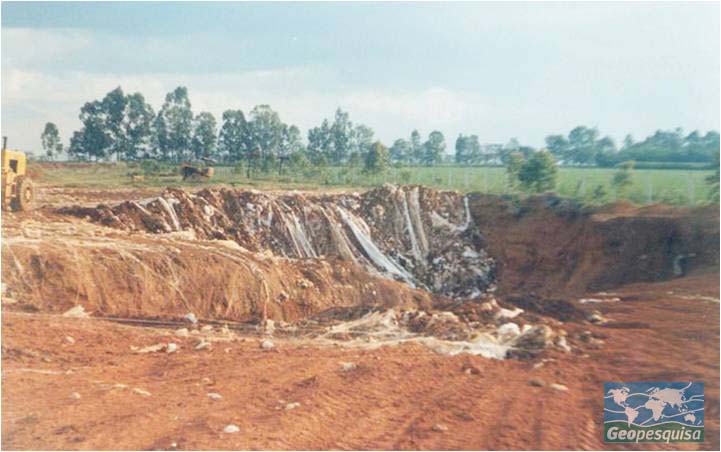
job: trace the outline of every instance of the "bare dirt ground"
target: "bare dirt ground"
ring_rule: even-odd
[[[35,309],[2,302],[2,448],[7,449],[437,449],[719,449],[719,268],[703,264],[684,277],[668,279],[669,275],[651,275],[652,282],[638,282],[609,288],[607,273],[595,273],[604,283],[603,289],[580,291],[577,274],[566,277],[574,283],[564,298],[580,308],[576,300],[583,297],[616,297],[621,300],[593,305],[609,321],[599,326],[580,319],[562,323],[574,348],[567,353],[551,347],[531,359],[491,359],[464,354],[449,357],[413,343],[370,350],[321,344],[306,339],[274,338],[275,348],[262,349],[259,335],[206,333],[211,348],[194,350],[198,337],[177,337],[172,329],[132,326],[91,318],[70,318],[57,315],[70,305],[61,289],[90,287],[90,282],[59,284],[57,278],[72,267],[62,257],[63,243],[48,244],[54,240],[98,251],[94,261],[121,272],[122,268],[108,265],[117,250],[101,250],[110,241],[137,254],[120,256],[129,262],[146,252],[149,257],[190,246],[167,238],[136,236],[42,211],[4,217],[3,238],[21,251],[40,246],[53,256],[29,273],[14,271],[12,282],[18,288],[31,275],[30,285],[50,284],[53,290],[27,294]],[[615,446],[602,443],[603,381],[686,381],[704,381],[706,443]],[[600,259],[613,260],[599,251],[591,257],[542,249],[527,257],[520,251],[533,245],[527,235],[517,237],[500,267],[513,284],[500,282],[500,292],[515,293],[523,288],[523,277],[511,273],[511,264],[540,268],[560,288],[559,275],[550,275],[559,262]],[[351,272],[346,284],[368,288],[355,295],[354,304],[369,303],[376,290],[388,298],[407,298],[407,304],[431,303],[426,296],[401,284]],[[60,207],[71,202],[89,206],[152,193],[87,194],[80,190],[69,193],[57,192],[49,203]],[[284,266],[239,252],[269,276],[272,288],[281,287],[284,271],[292,281],[304,274],[298,263]],[[137,347],[176,342],[178,352],[137,353]],[[230,266],[235,261],[206,261],[192,268],[178,256],[177,263],[198,275],[206,265]],[[99,300],[92,311],[118,309],[118,301],[109,309],[101,288],[96,288]],[[498,228],[532,229],[531,225],[503,218]],[[338,278],[339,269],[320,269],[318,280]],[[161,309],[151,298],[138,310]],[[3,255],[3,283],[12,259]],[[533,274],[533,289],[540,287],[543,276]],[[237,433],[223,432],[229,423],[240,427]],[[485,239],[501,238],[498,231],[488,230]],[[61,308],[54,310],[52,292],[56,291]],[[38,260],[29,250],[26,259],[25,266]],[[332,295],[321,306],[333,306]],[[142,273],[123,275],[130,281]]]
[[[255,337],[215,345],[210,351],[191,351],[192,343],[177,339],[181,352],[136,355],[130,348],[168,340],[167,331],[119,325],[97,320],[5,312],[3,316],[3,448],[12,449],[430,449],[602,449],[602,385],[604,381],[638,381],[697,380],[706,382],[706,441],[700,449],[719,449],[719,318],[717,273],[708,273],[670,282],[630,285],[615,291],[623,301],[605,305],[603,311],[612,321],[605,326],[576,325],[605,337],[603,345],[582,354],[547,353],[544,361],[493,360],[474,356],[442,356],[415,344],[370,351],[276,341],[277,350],[263,351]],[[528,384],[533,378],[568,386],[568,392]],[[222,431],[227,424],[239,425],[240,433],[229,434]],[[342,371],[342,362],[356,363],[356,369]],[[286,411],[286,403],[300,402],[300,407]],[[209,399],[208,392],[220,393],[222,400]],[[133,392],[134,387],[150,392],[149,397]],[[76,342],[69,345],[65,336],[71,336]],[[642,448],[665,448],[648,444]],[[70,398],[75,391],[81,399]]]

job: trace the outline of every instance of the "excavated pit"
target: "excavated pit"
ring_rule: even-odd
[[[385,186],[363,193],[336,194],[278,193],[211,188],[192,193],[179,189],[166,189],[160,196],[112,205],[62,207],[51,212],[46,222],[25,221],[3,229],[3,287],[18,309],[62,312],[80,304],[94,316],[151,319],[181,319],[190,311],[202,320],[254,323],[264,330],[326,343],[369,348],[413,341],[445,354],[470,353],[496,358],[534,356],[550,347],[570,351],[561,321],[586,321],[590,312],[570,299],[591,290],[634,281],[667,279],[696,265],[718,265],[718,226],[712,209],[688,212],[630,211],[617,208],[591,210],[553,196],[533,197],[523,201],[410,186]]]

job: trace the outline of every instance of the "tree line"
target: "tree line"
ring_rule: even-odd
[[[125,94],[120,86],[100,99],[85,103],[80,110],[81,129],[72,134],[67,152],[71,159],[97,161],[110,160],[127,161],[150,159],[172,162],[179,162],[203,159],[232,164],[244,161],[250,166],[266,168],[276,165],[279,161],[303,159],[314,165],[364,165],[373,170],[381,170],[391,162],[391,152],[375,138],[373,129],[363,124],[353,124],[348,113],[338,109],[332,119],[324,119],[320,125],[309,130],[305,142],[297,126],[284,123],[278,114],[268,105],[257,105],[247,115],[240,109],[224,111],[219,125],[213,114],[209,112],[194,114],[187,89],[179,86],[168,94],[157,114],[141,93]],[[393,156],[420,164],[432,164],[440,162],[445,150],[445,141],[442,132],[433,131],[423,143],[419,132],[414,130],[408,142],[408,150],[402,148],[404,140],[398,140],[391,149]],[[58,129],[53,123],[47,123],[41,136],[43,149],[51,160],[63,150]]]
[[[677,163],[682,162],[705,163],[713,163],[719,154],[719,133],[713,130],[702,135],[698,130],[685,135],[680,127],[670,131],[659,130],[638,143],[630,134],[626,136],[620,149],[616,147],[614,140],[608,136],[600,137],[598,129],[579,126],[569,132],[567,136],[561,135],[551,135],[546,138],[546,146],[562,163],[576,165],[592,165],[604,167],[616,166],[621,163],[629,161],[644,162],[660,162]]]
[[[193,113],[187,89],[181,86],[168,93],[159,111],[155,112],[141,93],[126,94],[119,86],[100,99],[85,103],[80,110],[81,129],[72,134],[67,151],[71,158],[82,160],[132,160],[151,159],[172,162],[206,159],[231,164],[246,162],[248,167],[271,168],[286,160],[319,166],[330,165],[364,166],[367,171],[382,171],[391,164],[416,165],[434,165],[450,159],[461,165],[508,164],[515,155],[527,161],[540,150],[521,145],[515,137],[505,144],[482,144],[477,135],[459,135],[455,142],[455,155],[447,156],[445,137],[441,131],[434,130],[424,139],[416,129],[406,138],[399,138],[388,148],[375,138],[373,129],[363,124],[353,124],[348,113],[338,109],[333,117],[308,130],[305,141],[298,126],[286,124],[269,105],[257,105],[247,115],[240,109],[227,109],[218,122],[211,112]],[[624,161],[713,163],[719,157],[719,132],[713,131],[702,134],[696,130],[685,136],[681,129],[659,131],[637,143],[629,134],[619,149],[609,136],[601,136],[596,128],[578,126],[565,135],[549,135],[545,140],[545,148],[560,164],[586,166],[616,166]],[[47,156],[51,158],[63,151],[58,129],[53,123],[47,123],[42,135],[42,144]]]

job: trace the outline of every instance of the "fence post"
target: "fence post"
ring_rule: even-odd
[[[689,206],[693,206],[695,203],[695,185],[693,177],[691,173],[689,173],[687,178],[688,182]]]
[[[648,198],[648,202],[649,204],[653,203],[653,186],[651,181],[650,174],[647,177],[647,186]]]

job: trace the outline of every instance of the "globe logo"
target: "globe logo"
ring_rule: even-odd
[[[604,383],[604,441],[626,443],[658,442],[671,443],[704,441],[704,384],[700,382],[628,382],[626,383]]]

